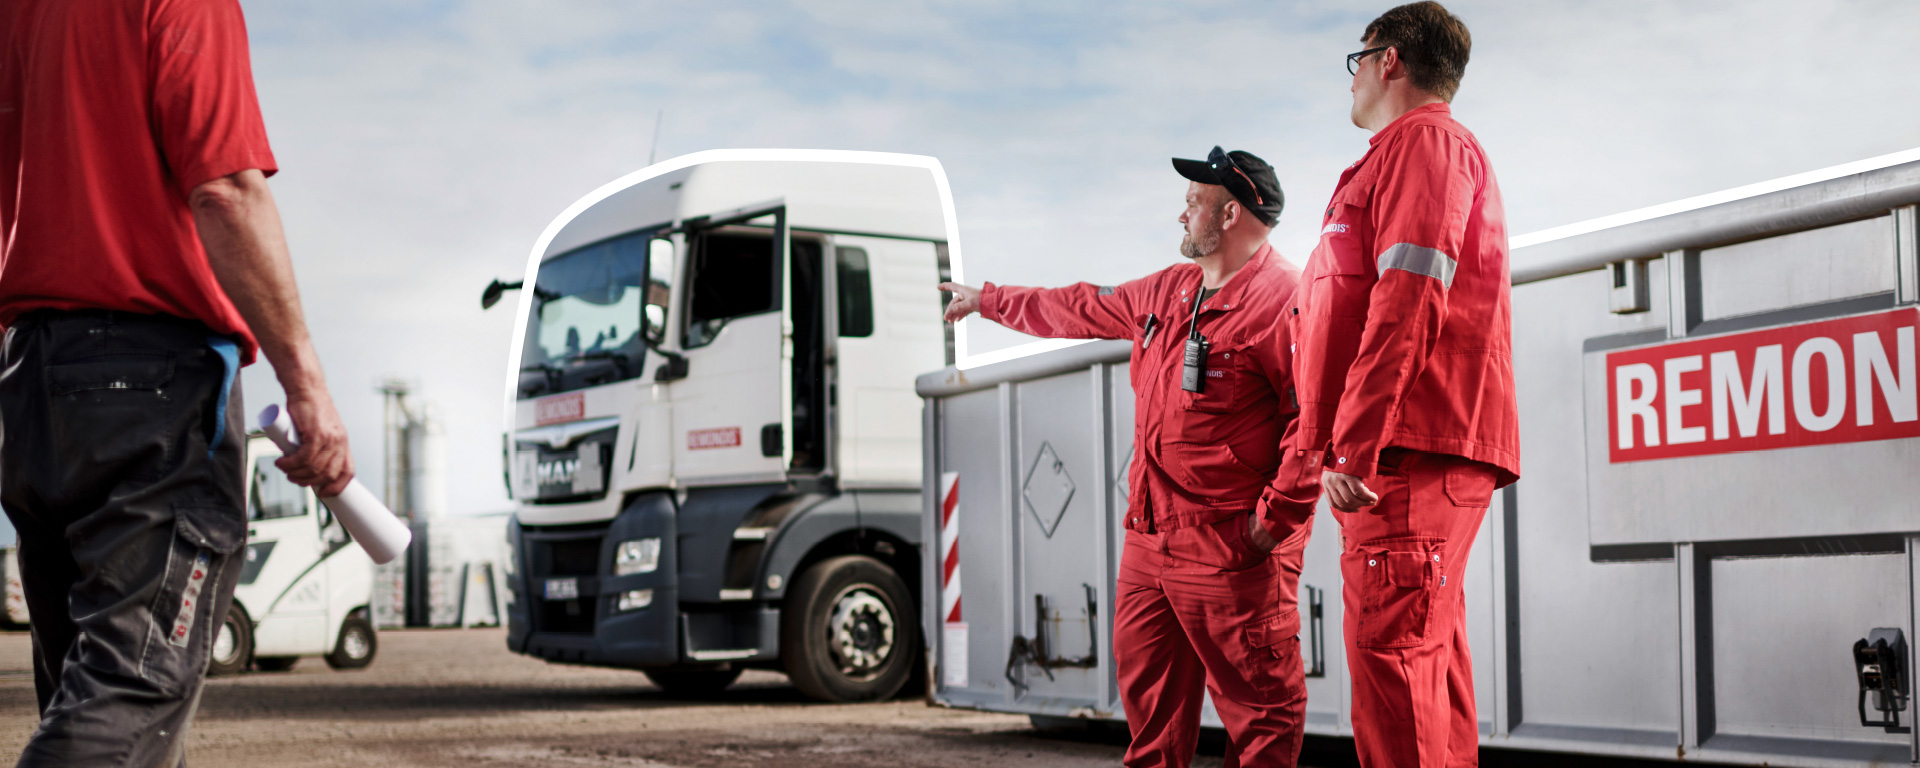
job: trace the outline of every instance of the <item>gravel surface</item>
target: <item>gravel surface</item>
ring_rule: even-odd
[[[932,766],[1117,766],[1125,743],[1110,736],[1040,734],[1023,717],[934,709],[918,699],[859,705],[825,705],[804,700],[777,672],[749,672],[716,701],[669,700],[637,672],[553,665],[507,652],[502,629],[382,631],[378,657],[368,670],[335,673],[318,658],[303,659],[291,672],[255,672],[210,681],[190,737],[190,763],[197,768],[281,766],[629,766],[650,768]],[[0,633],[0,761],[19,752],[36,721],[28,635],[24,633]],[[1219,766],[1219,748],[1204,749],[1195,766]]]
[[[638,672],[556,665],[510,653],[502,629],[383,631],[372,667],[356,672],[334,672],[319,658],[302,659],[290,672],[256,672],[211,680],[190,736],[189,761],[194,768],[256,768],[288,766],[373,766],[407,768],[526,766],[616,766],[638,768],[916,768],[924,766],[990,766],[994,768],[1119,766],[1125,734],[1038,732],[1023,717],[934,708],[917,699],[858,705],[826,705],[802,698],[779,673],[752,671],[711,702],[669,699]],[[0,632],[0,765],[17,755],[37,721],[27,632]],[[1658,768],[1672,764],[1482,749],[1484,768]],[[1308,737],[1303,765],[1330,768],[1356,767],[1350,741]],[[1224,734],[1204,730],[1194,768],[1219,768]]]

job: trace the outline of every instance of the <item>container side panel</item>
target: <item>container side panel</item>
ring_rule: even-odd
[[[1005,613],[1007,587],[1001,565],[1004,528],[1009,516],[1002,514],[1003,461],[1000,455],[1000,424],[1004,420],[997,391],[991,389],[946,398],[940,403],[940,474],[956,473],[958,481],[956,509],[952,519],[958,530],[958,562],[959,604],[964,631],[967,683],[963,686],[944,685],[949,637],[941,637],[939,679],[945,700],[975,703],[1003,703],[1011,698],[1010,687],[1001,674],[1010,637],[1000,617]],[[946,616],[937,623],[945,630]]]
[[[1519,668],[1509,672],[1519,676],[1526,723],[1660,731],[1677,731],[1677,611],[1674,566],[1669,563],[1592,563],[1587,522],[1585,457],[1573,437],[1583,434],[1581,349],[1587,339],[1665,328],[1663,302],[1654,302],[1654,312],[1615,316],[1608,311],[1610,283],[1605,272],[1590,272],[1515,287],[1513,297],[1515,318],[1554,318],[1550,321],[1515,322],[1514,355],[1520,412],[1523,478],[1517,486],[1516,557],[1519,616]],[[1656,297],[1665,285],[1661,270],[1652,270]]]
[[[1906,616],[1906,554],[1725,559],[1712,562],[1713,656],[1716,718],[1715,733],[1826,740],[1867,741],[1906,744],[1908,736],[1860,726],[1856,706],[1857,681],[1851,652],[1854,642],[1876,627],[1900,627]]]
[[[1021,582],[1013,594],[1019,623],[1011,631],[1025,637],[1034,653],[1016,666],[1014,674],[1027,685],[1023,700],[1031,700],[1046,714],[1065,714],[1074,709],[1100,706],[1102,676],[1109,661],[1097,658],[1097,639],[1112,620],[1101,613],[1111,589],[1098,546],[1106,521],[1096,508],[1096,484],[1102,482],[1095,458],[1103,443],[1092,418],[1092,372],[1082,371],[1022,383],[1017,386],[1016,486],[1019,505],[1013,516],[1019,526]],[[1089,666],[1065,666],[1078,660]],[[1041,663],[1047,664],[1052,677],[1044,673]]]
[[[1473,661],[1473,683],[1481,734],[1492,734],[1496,710],[1495,703],[1494,655],[1495,589],[1496,585],[1492,547],[1495,543],[1491,527],[1499,511],[1497,503],[1487,511],[1471,548],[1463,585],[1470,656]]]
[[[1105,525],[1108,552],[1105,584],[1112,585],[1117,582],[1118,568],[1127,530],[1122,524],[1127,513],[1130,496],[1129,475],[1135,452],[1135,402],[1130,380],[1130,362],[1112,366],[1108,379],[1109,401],[1108,431],[1109,505]],[[1106,704],[1110,712],[1122,713],[1116,671],[1110,663],[1105,671],[1112,694]],[[1112,658],[1113,603],[1110,598],[1104,606],[1106,610],[1101,626],[1108,649],[1106,658]]]
[[[1702,319],[1709,320],[1892,291],[1896,288],[1896,265],[1892,219],[1891,215],[1702,251],[1700,255]]]
[[[1322,616],[1320,634],[1322,676],[1307,678],[1307,730],[1317,734],[1351,734],[1351,722],[1348,708],[1350,689],[1342,627],[1344,609],[1339,568],[1339,556],[1341,544],[1339,522],[1324,498],[1316,509],[1313,531],[1305,551],[1299,591],[1302,617],[1301,654],[1303,665],[1313,665],[1313,625],[1310,614],[1310,587],[1319,591],[1322,602]]]
[[[1672,444],[1676,423],[1711,444],[1716,424],[1709,361],[1683,347],[1659,364],[1639,363],[1651,377],[1610,391],[1608,352],[1596,351],[1585,354],[1583,392],[1593,543],[1599,545],[1874,534],[1913,529],[1911,499],[1920,494],[1920,476],[1910,469],[1920,464],[1920,438],[1883,439],[1644,460],[1615,461],[1609,448],[1625,439],[1651,443],[1646,434]],[[1759,366],[1743,362],[1746,393],[1759,392],[1761,408],[1748,426],[1756,433],[1773,429],[1767,409],[1779,404],[1781,424],[1799,419],[1802,411],[1841,407],[1844,422],[1828,426],[1852,430],[1860,422],[1858,387],[1867,385],[1876,408],[1875,423],[1891,426],[1879,377],[1862,384],[1854,337],[1849,334],[1827,334],[1801,344],[1802,348],[1826,341],[1846,364],[1826,366],[1823,355],[1799,355],[1792,344],[1773,345],[1782,361],[1780,376],[1766,379],[1782,389],[1773,403],[1767,402],[1767,389],[1754,387]],[[1678,409],[1658,402],[1640,411],[1623,402],[1646,396],[1642,387],[1657,387],[1656,397],[1672,397],[1670,378],[1700,402]],[[1841,392],[1824,403],[1809,395],[1803,408],[1794,381],[1808,381],[1817,367],[1824,392]],[[1737,392],[1722,396],[1726,434],[1741,429]],[[1691,380],[1664,372],[1693,362],[1702,364]],[[1892,311],[1890,323],[1914,327],[1912,309]],[[1883,349],[1890,368],[1899,369],[1900,348]],[[1913,338],[1909,329],[1904,337],[1882,331],[1877,335],[1887,342]],[[1618,365],[1612,376],[1625,380],[1629,366]],[[1838,388],[1827,381],[1835,371],[1842,379]],[[1749,358],[1761,347],[1747,344]],[[1662,422],[1649,428],[1648,418]]]

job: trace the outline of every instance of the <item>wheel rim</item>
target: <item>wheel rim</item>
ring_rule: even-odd
[[[829,652],[840,674],[853,680],[862,681],[875,678],[892,654],[895,637],[895,620],[892,607],[876,587],[868,584],[856,584],[843,589],[834,600],[827,627]]]
[[[212,648],[212,656],[219,663],[224,665],[232,662],[237,652],[237,640],[234,628],[231,621],[222,623],[217,631]]]
[[[371,647],[370,640],[363,631],[357,628],[351,628],[345,633],[341,643],[343,651],[348,658],[356,660],[363,659],[370,653]]]

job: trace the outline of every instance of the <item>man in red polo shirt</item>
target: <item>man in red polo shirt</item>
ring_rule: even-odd
[[[243,472],[245,428],[235,373],[260,350],[272,361],[303,445],[278,463],[291,479],[331,496],[353,477],[347,443],[304,324],[278,216],[264,177],[276,171],[254,95],[243,19],[236,0],[14,0],[0,7],[0,233],[0,322],[6,329],[0,384],[0,501],[19,532],[23,584],[31,615],[41,720],[19,765],[178,765],[215,634],[228,610],[246,530]]]
[[[1023,332],[1043,337],[1131,339],[1135,342],[1130,369],[1137,421],[1124,546],[1114,607],[1114,651],[1122,702],[1133,738],[1124,760],[1126,766],[1186,766],[1195,751],[1203,691],[1209,691],[1230,739],[1226,766],[1294,766],[1302,743],[1305,699],[1304,670],[1299,656],[1296,590],[1308,531],[1302,526],[1280,543],[1250,514],[1280,464],[1280,444],[1293,415],[1287,331],[1280,312],[1294,291],[1299,273],[1266,242],[1283,202],[1272,168],[1250,153],[1214,150],[1207,161],[1174,159],[1175,169],[1189,181],[1181,253],[1192,261],[1114,287],[1077,284],[1057,289],[941,284],[956,295],[945,316],[954,323],[973,313]]]
[[[1469,60],[1470,40],[1466,27],[1436,2],[1420,2],[1391,9],[1365,28],[1363,50],[1351,55],[1354,124],[1374,133],[1368,154],[1344,172],[1324,218],[1321,239],[1308,264],[1292,321],[1301,414],[1286,469],[1262,503],[1267,520],[1282,521],[1277,534],[1310,520],[1322,484],[1341,524],[1344,632],[1353,687],[1352,720],[1361,763],[1369,768],[1477,765],[1478,731],[1462,589],[1468,553],[1496,488],[1518,478],[1517,408],[1512,377],[1507,239],[1502,203],[1490,162],[1474,136],[1451,117],[1448,105]]]

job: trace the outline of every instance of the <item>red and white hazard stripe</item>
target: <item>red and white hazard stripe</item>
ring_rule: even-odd
[[[942,608],[945,622],[950,624],[962,622],[961,603],[961,575],[958,551],[959,527],[956,512],[958,475],[955,471],[942,474],[940,485],[941,496],[940,537],[940,549],[942,553]]]

